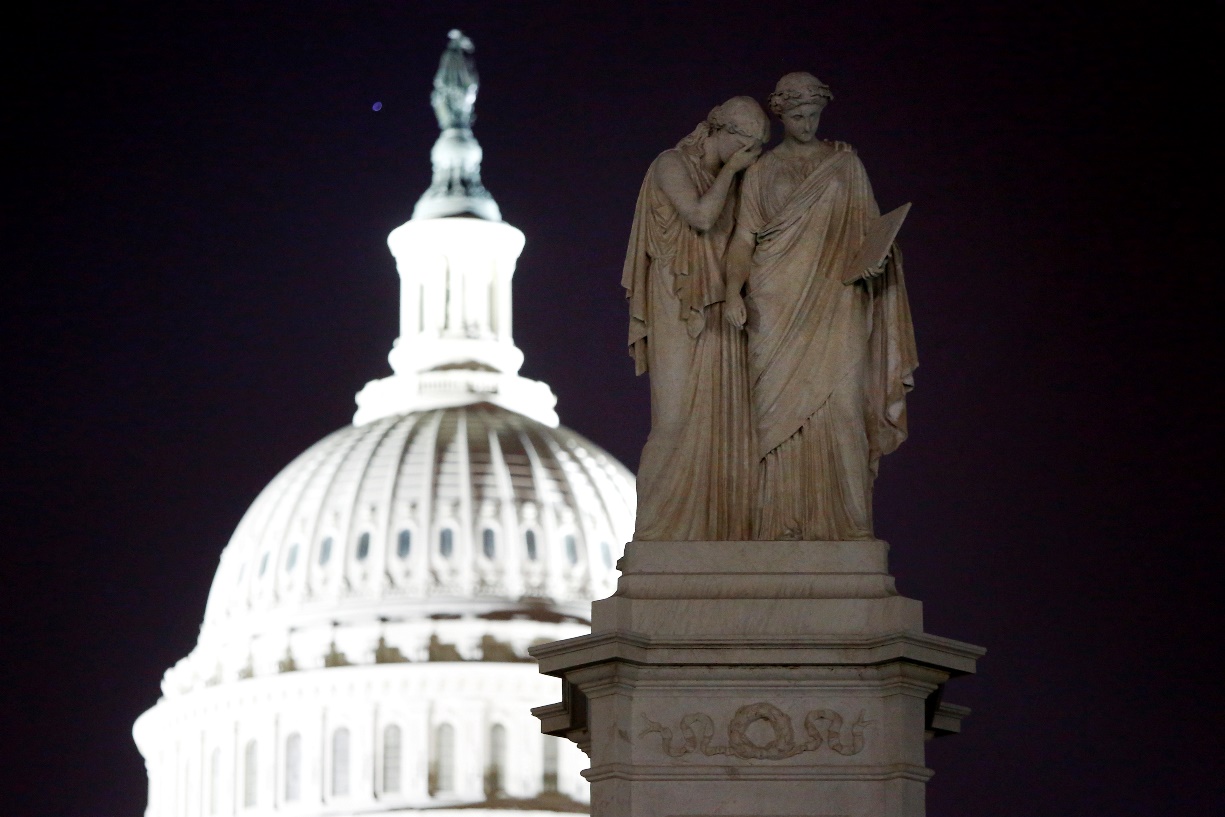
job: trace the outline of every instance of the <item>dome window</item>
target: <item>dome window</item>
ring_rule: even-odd
[[[577,565],[579,556],[576,538],[572,535],[567,535],[564,539],[564,544],[566,557],[571,565]]]
[[[485,795],[488,800],[493,800],[505,796],[505,776],[507,740],[506,728],[501,724],[495,724],[491,729],[489,743],[489,754],[485,777]]]
[[[454,748],[454,728],[449,724],[444,723],[437,727],[434,734],[433,749],[429,770],[428,791],[431,796],[436,796],[441,793],[449,793],[453,791],[455,785]]]
[[[261,578],[265,574],[269,558],[269,555],[266,551],[261,558],[259,567],[258,574]]]
[[[605,567],[611,569],[613,566],[613,560],[609,543],[606,541],[601,541],[601,554]]]
[[[287,556],[285,567],[286,572],[291,572],[295,567],[298,555],[299,545],[295,542],[291,547]]]
[[[215,815],[219,813],[220,803],[221,748],[214,748],[211,753],[209,768],[209,815]]]
[[[453,531],[449,528],[444,528],[440,531],[439,538],[439,552],[445,558],[450,558],[453,551]]]
[[[321,544],[318,559],[319,566],[326,565],[330,559],[333,542],[333,538],[329,536],[324,539]]]
[[[332,796],[348,796],[350,787],[349,760],[350,733],[347,728],[342,727],[333,732],[332,747]]]
[[[255,740],[250,740],[245,744],[244,755],[243,780],[243,807],[248,808],[256,806],[258,793],[257,784],[257,744]]]
[[[399,726],[394,724],[386,727],[384,731],[383,772],[382,789],[384,793],[395,793],[401,790],[401,731]]]
[[[543,736],[543,769],[542,790],[547,793],[558,793],[559,761],[559,751],[558,738],[550,736]]]
[[[363,532],[359,538],[356,551],[356,557],[358,561],[364,561],[367,557],[369,553],[371,537],[370,532]]]
[[[493,530],[489,528],[485,528],[482,533],[482,550],[486,558],[490,560],[494,559],[496,555],[496,536]]]
[[[399,531],[397,539],[397,556],[401,559],[407,559],[411,552],[412,538],[411,531],[407,529],[403,529]]]
[[[538,560],[538,552],[535,532],[531,530],[527,530],[524,535],[525,546],[528,559],[534,562]]]
[[[290,802],[299,801],[301,794],[301,735],[295,731],[286,738],[285,747],[285,801]]]

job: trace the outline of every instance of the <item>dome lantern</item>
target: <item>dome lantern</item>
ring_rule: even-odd
[[[481,149],[470,129],[478,83],[470,40],[454,29],[435,78],[431,100],[442,132],[431,153],[434,169],[433,183],[418,202],[411,220],[392,231],[387,239],[401,279],[400,332],[388,357],[394,375],[367,383],[356,398],[355,424],[361,425],[396,414],[488,402],[557,427],[556,397],[547,384],[519,376],[524,356],[513,341],[511,280],[525,241],[523,233],[502,221],[496,204],[480,182]]]

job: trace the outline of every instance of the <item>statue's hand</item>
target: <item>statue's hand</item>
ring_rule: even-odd
[[[743,298],[739,293],[730,294],[726,297],[724,314],[727,321],[736,328],[743,328],[747,319],[747,311]]]
[[[863,280],[870,280],[878,277],[884,273],[886,266],[886,262],[883,262],[876,266],[867,268],[863,276]]]
[[[738,172],[745,169],[754,163],[760,155],[762,151],[762,144],[756,141],[733,153],[729,158],[725,166],[732,172]]]

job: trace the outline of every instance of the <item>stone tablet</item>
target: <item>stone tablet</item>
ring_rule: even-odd
[[[867,272],[880,268],[884,262],[911,207],[911,203],[907,203],[876,219],[870,226],[859,249],[846,269],[842,279],[843,284],[848,285],[864,278]]]

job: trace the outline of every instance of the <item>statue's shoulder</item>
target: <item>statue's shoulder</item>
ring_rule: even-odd
[[[660,153],[652,163],[647,175],[647,181],[657,186],[666,179],[673,183],[685,181],[692,183],[695,171],[695,162],[693,157],[682,150],[677,148],[671,148]]]
[[[849,143],[837,140],[823,140],[827,145],[834,149],[835,152],[845,152],[853,155],[857,155],[856,149]]]
[[[670,148],[660,153],[653,161],[651,167],[651,172],[683,170],[687,162],[684,153],[680,150],[676,148]]]
[[[774,154],[778,146],[765,151],[761,155],[753,164],[748,167],[744,173],[746,179],[750,177],[756,177],[766,170],[780,161],[779,157]]]

